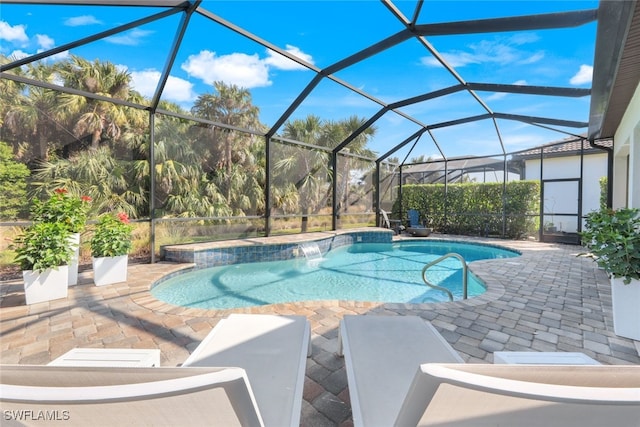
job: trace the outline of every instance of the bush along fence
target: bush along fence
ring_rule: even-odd
[[[506,183],[472,183],[448,184],[445,189],[445,184],[402,185],[402,199],[396,200],[393,209],[394,216],[407,220],[407,209],[417,209],[428,227],[433,227],[436,231],[454,234],[492,236],[501,236],[515,239],[537,233],[540,222],[540,181],[514,181]]]

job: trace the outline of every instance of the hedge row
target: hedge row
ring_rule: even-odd
[[[511,238],[520,238],[536,232],[539,226],[539,215],[540,185],[539,181],[512,181],[503,186],[503,183],[472,183],[448,184],[445,192],[445,184],[403,185],[402,190],[402,207],[398,198],[393,208],[393,216],[407,222],[407,209],[417,209],[427,226],[444,233],[467,235],[496,235]]]

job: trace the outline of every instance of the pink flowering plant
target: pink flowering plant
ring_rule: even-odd
[[[116,214],[112,213],[103,214],[99,217],[94,234],[91,240],[91,252],[93,257],[112,257],[116,256],[127,255],[131,249],[132,243],[131,239],[133,228],[126,213],[120,212]]]
[[[70,194],[66,188],[57,188],[52,194],[49,199],[43,202],[39,200],[35,200],[31,212],[33,222],[57,223],[62,224],[71,233],[78,233],[84,230],[90,205],[92,199],[88,196],[84,196],[78,197]]]

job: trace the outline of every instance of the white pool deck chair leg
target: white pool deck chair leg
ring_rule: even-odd
[[[640,366],[571,365],[441,364],[424,364],[417,372],[395,423],[389,424],[401,427],[434,426],[478,427],[483,426],[538,426],[589,427],[616,426],[623,427],[640,425]]]
[[[431,324],[416,316],[402,316],[346,315],[341,322],[340,331],[340,352],[344,354],[354,427],[392,427],[417,370],[421,364],[431,362],[454,363],[463,363],[464,361]]]
[[[197,366],[235,366],[245,369],[266,427],[274,427],[299,426],[307,357],[310,349],[310,325],[305,316],[287,316],[255,314],[231,314],[228,318],[221,320],[182,365],[186,367]]]
[[[235,426],[260,427],[264,425],[245,371],[239,368],[138,368],[2,365],[0,369],[0,406],[3,418],[2,425],[63,426],[106,426],[113,427],[142,425],[151,426],[205,426],[228,427]]]

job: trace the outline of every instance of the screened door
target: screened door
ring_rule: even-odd
[[[541,236],[540,240],[546,242],[558,242],[575,244],[579,243],[579,238],[581,211],[581,184],[580,179],[557,179],[553,180],[544,180],[542,187],[542,219]]]

